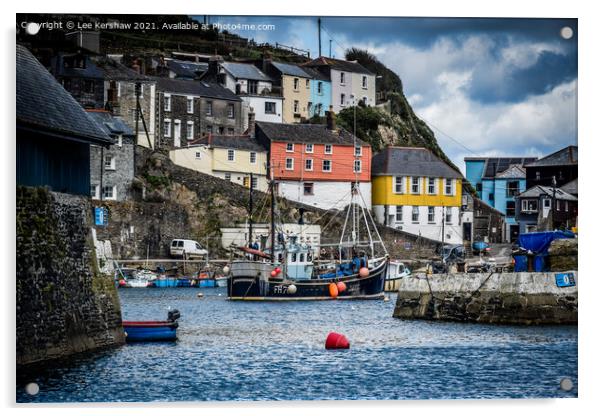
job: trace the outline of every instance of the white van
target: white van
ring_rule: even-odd
[[[175,239],[171,241],[170,250],[170,254],[172,257],[193,258],[198,258],[207,256],[208,251],[202,247],[199,243],[193,240]]]

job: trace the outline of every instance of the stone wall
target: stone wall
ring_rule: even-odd
[[[511,324],[577,324],[578,306],[578,294],[577,285],[570,287],[557,287],[554,273],[484,273],[482,274],[417,274],[402,280],[393,316],[398,318],[455,321],[468,321],[486,323]],[[577,283],[577,272],[573,274]]]
[[[17,365],[23,365],[67,356],[71,354],[122,344],[124,340],[119,301],[112,277],[100,275],[97,270],[90,230],[91,222],[91,206],[87,197],[48,192],[45,188],[17,187],[16,210],[17,252],[16,299],[16,349]]]

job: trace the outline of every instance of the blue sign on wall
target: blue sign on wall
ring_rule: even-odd
[[[574,274],[572,273],[557,273],[556,275],[555,273],[556,283],[558,287],[570,287],[575,286],[575,281]]]
[[[106,226],[108,223],[108,212],[106,208],[102,207],[95,207],[94,209],[95,225],[98,226]]]

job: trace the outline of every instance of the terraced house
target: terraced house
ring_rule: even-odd
[[[424,237],[449,243],[463,243],[461,217],[462,195],[462,175],[425,148],[415,148],[389,146],[372,158],[372,202],[376,220],[382,224]]]
[[[348,205],[353,182],[357,179],[361,193],[369,209],[371,202],[371,161],[372,155],[370,145],[362,141],[343,129],[336,129],[333,112],[327,112],[328,125],[310,124],[286,124],[256,122],[256,137],[265,147],[270,149],[269,159],[273,178],[277,184],[277,194],[282,197],[324,209],[341,209]]]
[[[262,63],[262,70],[274,81],[274,85],[280,90],[283,97],[282,121],[285,123],[298,123],[310,117],[309,111],[311,104],[311,83],[312,77],[299,66],[294,64],[274,62],[269,59],[265,59]]]
[[[225,135],[239,135],[243,132],[242,109],[242,100],[231,91],[217,84],[200,81],[190,81],[165,78],[157,78],[157,130],[161,132],[157,141],[159,147],[171,149],[181,147],[201,136],[210,134]]]

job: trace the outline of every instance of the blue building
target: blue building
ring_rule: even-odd
[[[479,198],[489,205],[505,215],[504,241],[514,242],[519,235],[519,227],[516,217],[517,211],[516,196],[526,190],[526,172],[524,165],[533,162],[538,158],[489,158],[469,157],[465,159],[466,171],[466,178],[476,190]]]
[[[316,115],[321,117],[325,116],[325,111],[328,111],[332,103],[331,100],[331,83],[329,78],[320,72],[311,68],[303,67],[303,70],[308,73],[312,77],[310,81],[310,104],[308,110],[310,118]]]

